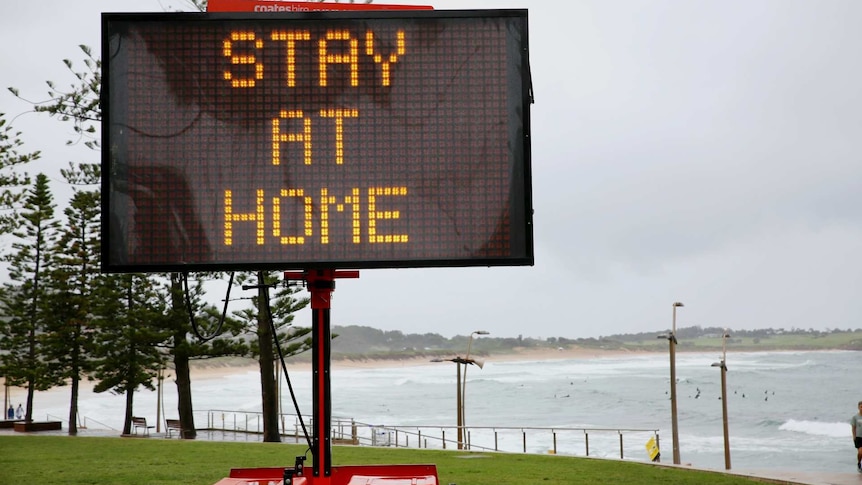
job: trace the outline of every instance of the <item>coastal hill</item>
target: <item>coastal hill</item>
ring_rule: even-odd
[[[398,331],[385,331],[365,326],[333,326],[332,359],[337,360],[400,360],[421,357],[448,357],[465,354],[469,344],[471,356],[484,356],[517,353],[524,350],[557,349],[658,352],[668,350],[668,329],[633,334],[619,334],[596,338],[576,338],[552,337],[541,339],[520,336],[503,338],[486,335],[469,340],[469,335],[447,338],[435,333],[408,334]],[[795,329],[726,330],[728,337],[723,343],[725,328],[692,326],[677,329],[677,352],[721,350],[724,343],[728,351],[826,350],[862,350],[862,329],[831,330]]]

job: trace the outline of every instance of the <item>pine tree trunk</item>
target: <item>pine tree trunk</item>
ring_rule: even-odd
[[[185,326],[178,325],[173,336],[174,352],[174,364],[178,397],[178,414],[182,429],[181,435],[183,439],[196,439],[196,427],[194,419],[190,375],[189,355],[185,349],[189,348],[187,340]],[[174,273],[171,276],[171,283],[172,307],[176,309],[184,307],[182,299],[183,292],[178,274]]]
[[[130,435],[132,430],[133,405],[134,397],[134,390],[127,390],[126,393],[125,414],[123,430],[123,435]]]
[[[174,361],[176,376],[176,381],[178,396],[178,412],[182,430],[181,436],[185,439],[196,439],[196,428],[194,420],[191,388],[189,358],[184,352],[178,352],[175,356]],[[175,335],[175,344],[179,343]]]
[[[78,402],[79,386],[80,379],[78,377],[76,372],[72,377],[71,386],[71,393],[68,426],[68,434],[73,436],[77,434],[78,431],[77,426]]]
[[[259,359],[262,399],[262,406],[264,437],[264,442],[281,442],[278,421],[278,399],[274,371],[273,335],[271,331],[271,316],[268,303],[269,294],[265,286],[264,272],[258,272],[258,334],[260,354]]]

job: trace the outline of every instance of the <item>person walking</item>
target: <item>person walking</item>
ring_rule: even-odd
[[[858,401],[858,412],[851,419],[851,426],[854,445],[857,451],[857,471],[862,473],[862,401]]]
[[[10,403],[7,413],[7,419],[9,420],[13,420],[15,417],[15,411],[13,405]]]
[[[16,418],[20,420],[21,419],[23,419],[24,415],[24,411],[22,406],[20,402],[16,410]],[[862,423],[860,423],[860,426],[862,426]]]

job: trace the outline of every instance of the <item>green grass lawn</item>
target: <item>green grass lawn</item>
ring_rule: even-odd
[[[22,435],[0,436],[0,484],[25,484],[106,485],[110,484],[139,485],[179,484],[188,485],[211,485],[228,475],[231,468],[293,466],[295,456],[305,454],[306,446],[275,443],[241,443],[183,440]],[[649,484],[732,485],[756,483],[756,480],[720,473],[664,467],[641,463],[562,456],[360,447],[336,446],[333,450],[333,465],[396,464],[436,464],[440,484],[478,485],[533,484],[561,485],[582,484]],[[310,472],[311,459],[305,463]]]

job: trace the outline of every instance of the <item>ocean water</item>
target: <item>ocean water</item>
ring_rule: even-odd
[[[471,365],[467,375],[465,419],[474,449],[493,448],[517,452],[546,453],[555,448],[558,454],[585,455],[584,428],[589,428],[590,456],[620,457],[619,429],[658,430],[663,462],[671,459],[671,422],[669,392],[669,360],[666,354],[640,354],[618,357],[487,363],[483,369]],[[858,383],[862,352],[826,352],[728,353],[727,394],[730,451],[733,470],[841,471],[855,468],[849,421],[862,397],[862,386]],[[384,428],[421,429],[426,447],[441,447],[433,435],[448,427],[447,439],[454,439],[456,389],[454,364],[447,363],[385,368],[350,368],[335,362],[332,373],[332,414]],[[710,366],[721,359],[718,353],[677,353],[678,423],[681,461],[702,468],[724,469],[724,442],[719,368]],[[261,408],[257,373],[247,373],[193,381],[193,398],[198,428],[214,416],[225,416],[229,427],[237,421],[236,412],[254,413]],[[90,428],[105,425],[119,429],[122,424],[124,397],[84,392],[79,400],[80,414]],[[622,431],[624,460],[647,461],[645,442],[654,434]],[[311,377],[308,369],[289,372],[303,415],[311,411]],[[41,394],[36,396],[35,416],[66,417],[68,402],[54,399],[40,405]],[[135,394],[135,414],[155,418],[156,394],[148,391]],[[167,417],[177,417],[174,383],[167,382],[163,399]],[[294,412],[285,387],[283,402],[285,414]],[[257,424],[240,415],[241,425],[253,429]]]

